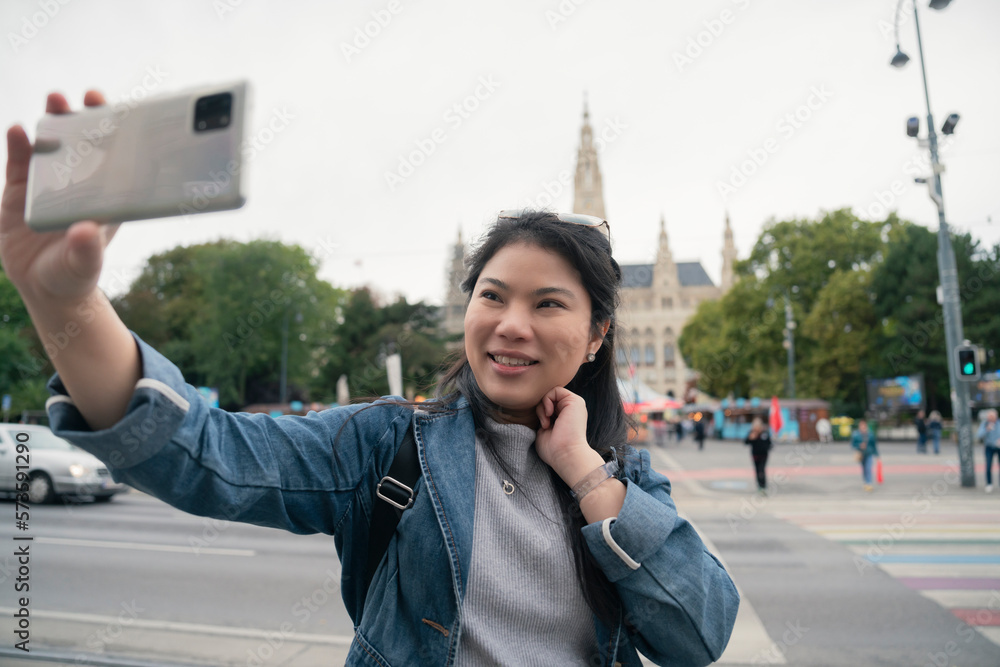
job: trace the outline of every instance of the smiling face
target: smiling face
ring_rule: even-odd
[[[565,386],[572,380],[589,353],[596,353],[601,343],[601,332],[593,333],[591,325],[591,301],[577,271],[561,255],[534,245],[515,243],[502,248],[485,264],[473,289],[465,320],[465,348],[469,363],[481,390],[504,411],[499,420],[534,425],[537,420],[534,410],[545,393],[558,386]]]

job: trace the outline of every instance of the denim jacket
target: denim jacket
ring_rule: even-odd
[[[93,453],[108,465],[114,477],[189,513],[286,529],[294,533],[331,533],[342,565],[341,594],[356,630],[347,665],[453,665],[461,635],[462,602],[469,579],[474,527],[475,426],[464,398],[445,413],[422,412],[389,403],[345,406],[299,416],[272,417],[211,408],[174,365],[133,333],[141,355],[142,373],[123,419],[109,429],[93,432],[71,401],[57,373],[49,380],[47,408],[54,433]],[[637,649],[661,665],[703,666],[719,658],[730,638],[740,598],[723,566],[709,553],[690,523],[678,517],[666,478],[651,469],[648,452],[630,450],[620,475],[628,490],[619,517],[583,527],[584,538],[599,566],[617,589],[624,606],[612,628],[594,618],[600,653],[589,664],[639,666]],[[369,526],[377,483],[386,473],[407,429],[412,425],[422,470],[413,507],[405,512],[368,591],[364,588]]]

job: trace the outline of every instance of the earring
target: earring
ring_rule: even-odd
[[[588,361],[591,362],[595,361],[596,357],[597,356],[593,353],[589,353],[587,357]]]

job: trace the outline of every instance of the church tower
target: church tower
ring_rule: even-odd
[[[728,210],[725,219],[724,246],[722,252],[722,257],[723,261],[720,287],[723,294],[727,292],[732,286],[734,282],[734,265],[737,258],[737,251],[734,243]]]
[[[602,180],[597,158],[597,152],[593,143],[593,131],[589,122],[589,113],[585,97],[584,103],[583,122],[574,183],[574,195],[573,212],[582,214],[591,215],[606,219],[603,197]]]
[[[656,263],[654,267],[654,291],[658,293],[675,292],[679,286],[678,271],[671,252],[665,224],[665,217],[661,214],[658,250],[657,249]]]
[[[445,333],[450,336],[461,335],[464,331],[464,318],[466,307],[465,297],[461,289],[461,283],[466,278],[465,255],[465,245],[462,238],[461,229],[459,229],[457,243],[453,245],[450,262],[447,272],[447,289],[442,322]]]

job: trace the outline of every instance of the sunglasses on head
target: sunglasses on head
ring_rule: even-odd
[[[593,228],[604,227],[601,231],[610,241],[610,232],[609,223],[605,220],[595,216],[573,213],[565,213],[551,212],[550,214],[554,216],[562,222],[580,225]],[[502,210],[497,218],[502,219],[515,219],[520,218],[522,214],[531,209],[518,209],[516,210]]]

